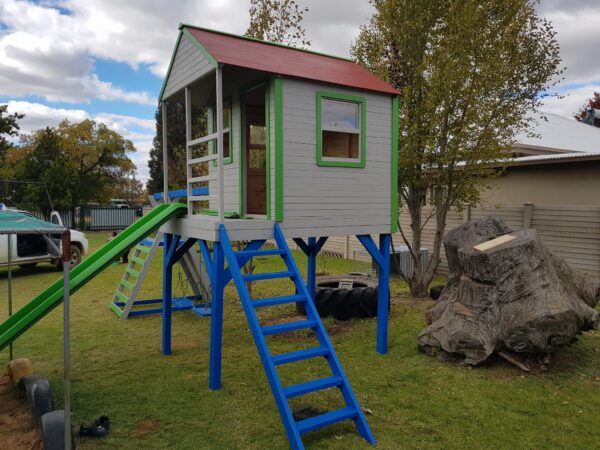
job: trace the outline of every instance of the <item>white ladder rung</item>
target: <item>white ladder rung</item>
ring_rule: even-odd
[[[186,143],[188,147],[204,143],[213,140],[217,139],[219,133],[215,132],[205,136],[195,139],[192,140]]]
[[[208,196],[188,196],[188,202],[201,201],[206,201],[208,200]]]
[[[218,158],[218,154],[213,154],[206,156],[197,158],[189,159],[187,162],[188,165],[191,165],[198,164],[215,160]]]
[[[188,184],[205,182],[218,179],[217,178],[214,174],[212,175],[208,175],[188,178]]]

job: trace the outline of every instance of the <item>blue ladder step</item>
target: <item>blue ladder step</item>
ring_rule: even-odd
[[[256,274],[242,275],[245,281],[252,281],[265,280],[283,278],[295,278],[295,273],[291,271],[284,271],[282,272],[276,272],[262,273]]]
[[[278,355],[272,357],[272,361],[275,366],[304,360],[322,356],[327,356],[330,354],[329,350],[325,347],[316,347],[313,348],[302,350],[287,353]]]
[[[251,303],[255,308],[271,306],[297,302],[305,302],[307,298],[303,295],[299,294],[294,295],[275,297],[255,300]]]
[[[353,407],[346,407],[341,409],[316,416],[296,422],[297,429],[301,434],[309,432],[341,421],[355,418],[359,414]]]
[[[235,252],[236,258],[242,258],[262,256],[281,255],[285,254],[285,251],[281,249],[270,249],[266,250],[251,250]]]
[[[292,331],[303,329],[311,329],[317,327],[317,322],[314,320],[304,320],[302,321],[298,321],[275,325],[261,327],[262,331],[264,335],[270,335]]]
[[[284,393],[287,399],[326,389],[343,385],[343,379],[337,375],[328,377],[316,380],[312,380],[308,382],[302,383],[284,388]]]

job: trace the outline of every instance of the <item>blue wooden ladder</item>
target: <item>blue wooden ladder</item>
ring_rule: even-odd
[[[232,248],[225,226],[220,225],[220,240],[231,274],[236,286],[270,386],[290,443],[293,449],[303,449],[302,434],[345,420],[353,419],[360,435],[371,444],[375,444],[375,439],[334,350],[311,297],[290,251],[279,225],[275,223],[274,234],[278,249],[259,250],[264,241],[254,241],[243,251],[235,252]],[[345,401],[346,407],[298,421],[294,418],[287,399],[334,387],[339,389]],[[276,370],[276,366],[319,357],[325,358],[329,364],[332,376],[295,385],[284,387]],[[320,344],[316,347],[277,355],[270,355],[265,336],[272,335],[302,329],[313,329]],[[303,301],[307,314],[307,320],[267,326],[261,326],[255,310],[259,308]],[[294,282],[297,294],[273,298],[251,299],[246,286],[247,281],[289,278]],[[280,255],[287,267],[287,271],[244,275],[241,271],[241,267],[251,256]]]

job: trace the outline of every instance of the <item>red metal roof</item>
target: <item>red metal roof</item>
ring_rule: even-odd
[[[390,94],[400,94],[397,90],[385,82],[376,77],[359,65],[349,60],[265,42],[185,25],[184,26],[197,41],[220,63],[293,77],[297,77],[345,86]]]

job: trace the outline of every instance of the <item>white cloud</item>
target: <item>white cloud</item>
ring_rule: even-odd
[[[66,119],[73,122],[79,122],[89,118],[89,114],[85,111],[81,109],[72,109],[52,108],[39,103],[32,103],[24,101],[10,101],[8,104],[8,113],[18,113],[25,114],[25,117],[19,121],[20,131],[21,134],[27,134],[46,127],[56,127],[62,120]]]
[[[11,0],[3,0],[0,4],[0,19],[7,29],[0,33],[0,94],[13,97],[33,95],[38,95],[49,101],[56,101],[76,103],[86,102],[92,99],[113,100],[150,105],[156,105],[156,97],[148,92],[130,92],[114,85],[110,82],[100,80],[93,72],[93,56],[99,56],[90,45],[101,46],[106,49],[111,49],[111,33],[97,33],[90,23],[83,23],[77,16],[61,14],[57,9],[47,7],[27,1]],[[102,16],[99,12],[97,25],[104,26],[109,32],[121,29],[107,20],[102,20]]]
[[[564,91],[562,98],[547,97],[544,101],[544,110],[558,114],[562,116],[571,118],[584,107],[587,106],[587,101],[593,96],[594,92],[600,92],[600,83],[591,83],[577,88]]]
[[[81,109],[52,108],[42,104],[23,101],[9,101],[8,106],[8,113],[18,112],[26,116],[19,121],[21,134],[26,134],[47,127],[55,127],[64,119],[74,122],[79,122],[86,119],[92,119],[98,122],[103,123],[126,138],[132,141],[137,151],[130,157],[137,167],[138,177],[144,181],[149,177],[147,165],[154,135],[155,121],[132,116],[107,113],[99,113],[93,116]],[[134,126],[150,132],[141,132],[130,129]]]

